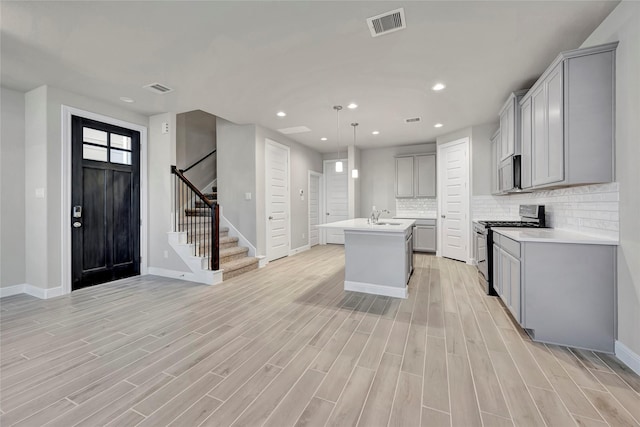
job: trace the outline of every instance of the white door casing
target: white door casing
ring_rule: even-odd
[[[469,138],[465,138],[437,146],[439,198],[439,223],[438,228],[440,237],[439,252],[441,256],[466,262],[470,261],[469,256],[470,240],[469,183]]]
[[[289,147],[283,145],[271,140],[267,139],[265,147],[266,203],[267,260],[272,261],[289,255],[290,247],[290,224],[289,163]]]
[[[321,216],[321,206],[320,199],[322,174],[317,173],[309,170],[308,206],[309,204],[309,230],[308,234],[309,238],[309,246],[312,247],[320,243],[320,232],[317,226],[320,222]]]
[[[339,160],[324,160],[324,166],[325,188],[325,208],[324,223],[348,220],[348,189],[347,168],[345,167],[342,172],[336,172],[335,167],[335,163]],[[329,229],[325,231],[325,242],[329,244],[344,244],[344,232],[340,230],[333,230]],[[340,159],[345,165],[347,159]]]

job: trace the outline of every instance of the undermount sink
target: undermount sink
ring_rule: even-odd
[[[374,223],[374,225],[402,225],[401,223],[393,222],[376,222],[378,223]]]

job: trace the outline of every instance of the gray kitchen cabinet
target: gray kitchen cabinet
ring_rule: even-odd
[[[532,174],[531,170],[532,162],[532,128],[531,97],[522,103],[521,108],[521,179],[521,189],[529,189],[532,185]]]
[[[499,153],[500,130],[499,128],[491,138],[491,192],[494,196],[500,194],[499,184],[498,177]]]
[[[400,198],[429,197],[436,197],[436,154],[418,154],[420,155],[400,156],[395,158],[396,166],[396,177],[395,188],[396,192],[395,197]]]
[[[520,153],[520,114],[519,101],[527,91],[519,91],[510,94],[507,100],[500,111],[499,116],[500,117],[499,160],[504,161],[509,157]]]
[[[520,245],[516,242],[504,236],[500,236],[494,243],[493,252],[493,259],[494,267],[493,272],[494,288],[498,283],[496,290],[501,298],[516,320],[520,322],[521,317],[520,306],[521,292],[520,261],[519,257]]]
[[[416,189],[415,194],[416,197],[436,197],[436,158],[435,154],[427,154],[425,155],[416,155],[415,158]]]
[[[409,157],[396,157],[395,160],[396,167],[395,186],[395,196],[400,198],[403,197],[414,197],[414,160],[413,155]]]
[[[493,258],[493,286],[513,316],[534,340],[611,353],[614,349],[615,329],[615,297],[616,247],[611,245],[566,243],[535,241],[518,242],[502,235],[497,231],[494,235]]]
[[[437,237],[436,229],[436,220],[434,219],[426,220],[417,218],[413,228],[413,250],[421,252],[436,252],[436,246]]]
[[[531,158],[522,157],[522,170],[530,167],[532,188],[550,188],[608,182],[614,181],[614,133],[615,57],[617,42],[594,47],[574,50],[561,53],[520,102],[522,121],[531,121]]]

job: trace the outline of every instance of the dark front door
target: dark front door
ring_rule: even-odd
[[[79,117],[72,116],[72,205],[69,219],[72,225],[72,290],[140,274],[140,223],[139,154],[140,136],[139,132]]]

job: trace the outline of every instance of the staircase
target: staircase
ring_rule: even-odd
[[[229,235],[229,229],[225,227],[219,227],[219,268],[223,271],[222,280],[226,280],[258,268],[259,260],[258,258],[248,256],[249,249],[238,245],[239,238]],[[210,217],[211,211],[206,202],[197,200],[192,207],[184,210],[185,216],[179,228],[186,233],[182,241],[191,243],[193,250],[193,256],[207,258],[211,248],[210,229],[210,222],[198,220],[203,217]],[[209,202],[217,202],[217,188],[213,187],[211,193],[203,194]]]

